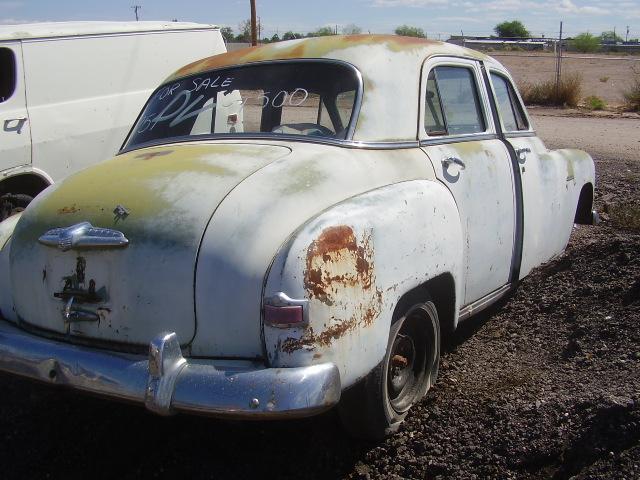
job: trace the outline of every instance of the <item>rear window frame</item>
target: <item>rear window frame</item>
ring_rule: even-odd
[[[190,135],[172,137],[154,140],[127,147],[128,142],[134,133],[135,128],[150,102],[159,91],[178,80],[182,80],[193,75],[191,74],[172,79],[164,82],[151,93],[132,125],[118,153],[122,154],[148,147],[178,143],[218,140],[280,140],[304,142],[337,144],[336,145],[353,143],[353,138],[362,103],[364,91],[364,82],[361,73],[356,66],[348,62],[336,59],[306,58],[304,59],[289,59],[249,62],[245,64],[229,65],[200,72],[196,74],[211,74],[230,69],[249,68],[263,65],[313,63],[325,63],[343,66],[351,70],[355,75],[357,87],[354,104],[346,130],[345,138],[321,137],[314,137],[302,135],[276,134],[269,132],[235,133],[201,134],[196,136]]]

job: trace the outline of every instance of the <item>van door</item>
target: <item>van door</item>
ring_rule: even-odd
[[[31,164],[31,136],[26,101],[26,96],[23,73],[21,44],[17,42],[11,43],[0,43],[0,172],[13,167]]]
[[[469,305],[508,284],[510,280],[515,241],[515,223],[516,201],[514,193],[514,174],[508,149],[497,136],[485,87],[481,79],[479,65],[471,60],[439,58],[429,60],[423,69],[426,75],[422,83],[422,127],[419,131],[420,144],[432,163],[438,180],[449,189],[458,206],[465,242],[464,262],[465,288],[463,305]]]

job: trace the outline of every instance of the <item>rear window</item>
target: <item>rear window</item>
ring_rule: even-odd
[[[0,48],[0,103],[6,101],[13,95],[16,87],[16,65],[15,56],[12,50],[8,48]]]
[[[359,94],[360,83],[359,76],[354,68],[345,64],[322,62],[274,62],[211,71],[194,75],[163,85],[151,97],[130,134],[125,146],[126,150],[142,144],[167,142],[177,139],[207,136],[263,134],[271,136],[288,135],[345,139],[353,119],[354,107]]]

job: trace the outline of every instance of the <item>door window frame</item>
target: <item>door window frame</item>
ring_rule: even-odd
[[[520,93],[516,87],[512,77],[506,70],[499,69],[489,65],[486,65],[487,77],[491,87],[491,94],[493,97],[496,107],[496,115],[500,122],[500,126],[505,138],[511,138],[535,136],[536,134],[535,130],[532,125],[531,119],[525,106]],[[519,104],[515,106],[519,108],[527,124],[528,128],[524,130],[505,130],[504,122],[502,115],[498,106],[499,104],[495,91],[495,87],[493,83],[492,74],[496,74],[506,80],[515,94],[515,99]]]
[[[418,139],[421,145],[449,143],[497,138],[497,134],[488,95],[479,62],[468,58],[444,56],[437,56],[427,59],[423,64],[420,85],[418,129]],[[485,132],[439,135],[429,135],[426,130],[424,120],[426,105],[427,82],[430,74],[437,67],[459,67],[466,68],[472,71],[478,97],[478,103],[485,126]]]

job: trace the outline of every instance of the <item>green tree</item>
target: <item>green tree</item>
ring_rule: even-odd
[[[396,28],[394,32],[397,35],[413,37],[426,38],[426,34],[422,28],[415,27],[407,25],[401,25]]]
[[[576,36],[570,41],[570,45],[576,50],[583,53],[593,52],[597,51],[600,47],[600,39],[593,35],[588,32],[584,32]]]
[[[606,31],[601,33],[600,38],[601,42],[604,43],[612,43],[623,42],[624,40],[613,31]]]
[[[283,36],[283,40],[290,40],[303,38],[303,36],[302,34],[290,31],[286,31]]]
[[[281,40],[278,34],[277,33],[273,35],[270,40],[271,43],[275,42],[279,42]]]
[[[227,42],[233,41],[234,37],[233,29],[232,28],[227,26],[228,27],[221,27],[220,31],[226,43]]]
[[[247,43],[251,42],[251,23],[250,18],[241,22],[238,26],[238,30],[239,32],[234,39],[238,42]]]
[[[358,26],[352,23],[345,25],[342,29],[342,33],[345,35],[353,35],[360,34],[363,30]]]
[[[521,38],[530,36],[530,32],[526,28],[522,22],[518,20],[514,20],[510,21],[505,21],[495,26],[494,30],[499,37],[504,38]]]
[[[333,28],[329,26],[323,26],[325,27],[320,27],[320,28],[313,32],[309,32],[306,37],[315,37],[328,36],[335,35],[335,32]]]

